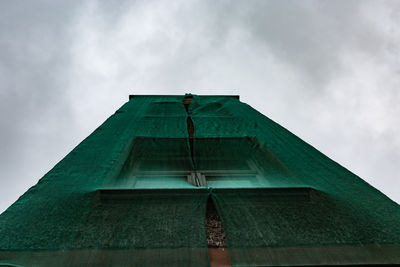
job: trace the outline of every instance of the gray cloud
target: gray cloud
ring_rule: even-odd
[[[4,210],[8,206],[20,195],[31,186],[60,159],[72,147],[72,143],[76,143],[75,138],[67,135],[67,130],[73,123],[69,103],[65,101],[65,94],[68,78],[65,74],[66,67],[69,63],[68,44],[71,39],[67,26],[72,17],[72,7],[45,1],[25,3],[15,2],[1,2],[0,29],[0,117],[1,126],[0,137],[1,141],[0,164],[1,175],[0,186],[1,190],[0,210]]]
[[[186,92],[210,94],[240,94],[242,99],[304,139],[381,190],[394,200],[400,203],[399,160],[400,142],[398,120],[400,113],[399,70],[400,4],[396,1],[219,1],[95,1],[63,2],[42,0],[29,3],[4,2],[0,4],[0,113],[1,132],[0,171],[0,210],[4,210],[80,141],[127,100],[128,94],[182,94]]]

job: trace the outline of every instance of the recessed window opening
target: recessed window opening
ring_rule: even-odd
[[[123,167],[120,174],[116,179],[116,184],[124,188],[194,188],[199,187],[226,188],[241,188],[264,187],[270,186],[273,179],[283,173],[281,166],[265,151],[257,147],[251,139],[247,138],[196,138],[193,155],[197,167],[194,171],[187,139],[183,138],[149,138],[143,137],[134,139],[130,154]],[[192,181],[204,181],[198,183]]]
[[[180,101],[159,101],[159,102],[155,102],[149,103],[149,104],[146,111],[146,117],[167,117],[184,116],[185,114],[185,110]]]
[[[194,112],[198,117],[231,117],[232,115],[226,107],[222,104],[218,102],[211,102],[209,103],[201,106],[195,109]]]

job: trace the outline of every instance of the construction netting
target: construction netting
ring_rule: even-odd
[[[80,144],[16,202],[0,216],[0,263],[28,266],[202,266],[214,265],[209,249],[222,249],[228,253],[230,266],[241,266],[371,264],[387,264],[400,263],[400,207],[358,177],[325,156],[285,129],[232,96],[187,96],[133,96],[130,100]],[[205,228],[219,223],[224,236],[219,238],[216,247],[211,247],[213,230]],[[217,211],[212,223],[206,222],[210,197]]]

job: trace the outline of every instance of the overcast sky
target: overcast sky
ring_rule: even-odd
[[[332,1],[268,1],[264,0],[222,1],[208,0],[194,1],[59,1],[49,0],[19,1],[0,1],[0,213],[10,205],[127,100],[129,94],[239,94],[241,99],[303,139],[383,192],[400,204],[400,1]]]

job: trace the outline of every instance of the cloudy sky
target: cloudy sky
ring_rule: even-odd
[[[241,99],[282,125],[383,192],[396,202],[400,202],[400,1],[337,1],[269,1],[265,0],[137,1],[56,1],[52,0],[18,1],[5,0],[0,2],[0,212],[2,212],[128,99],[128,94],[239,94]]]

